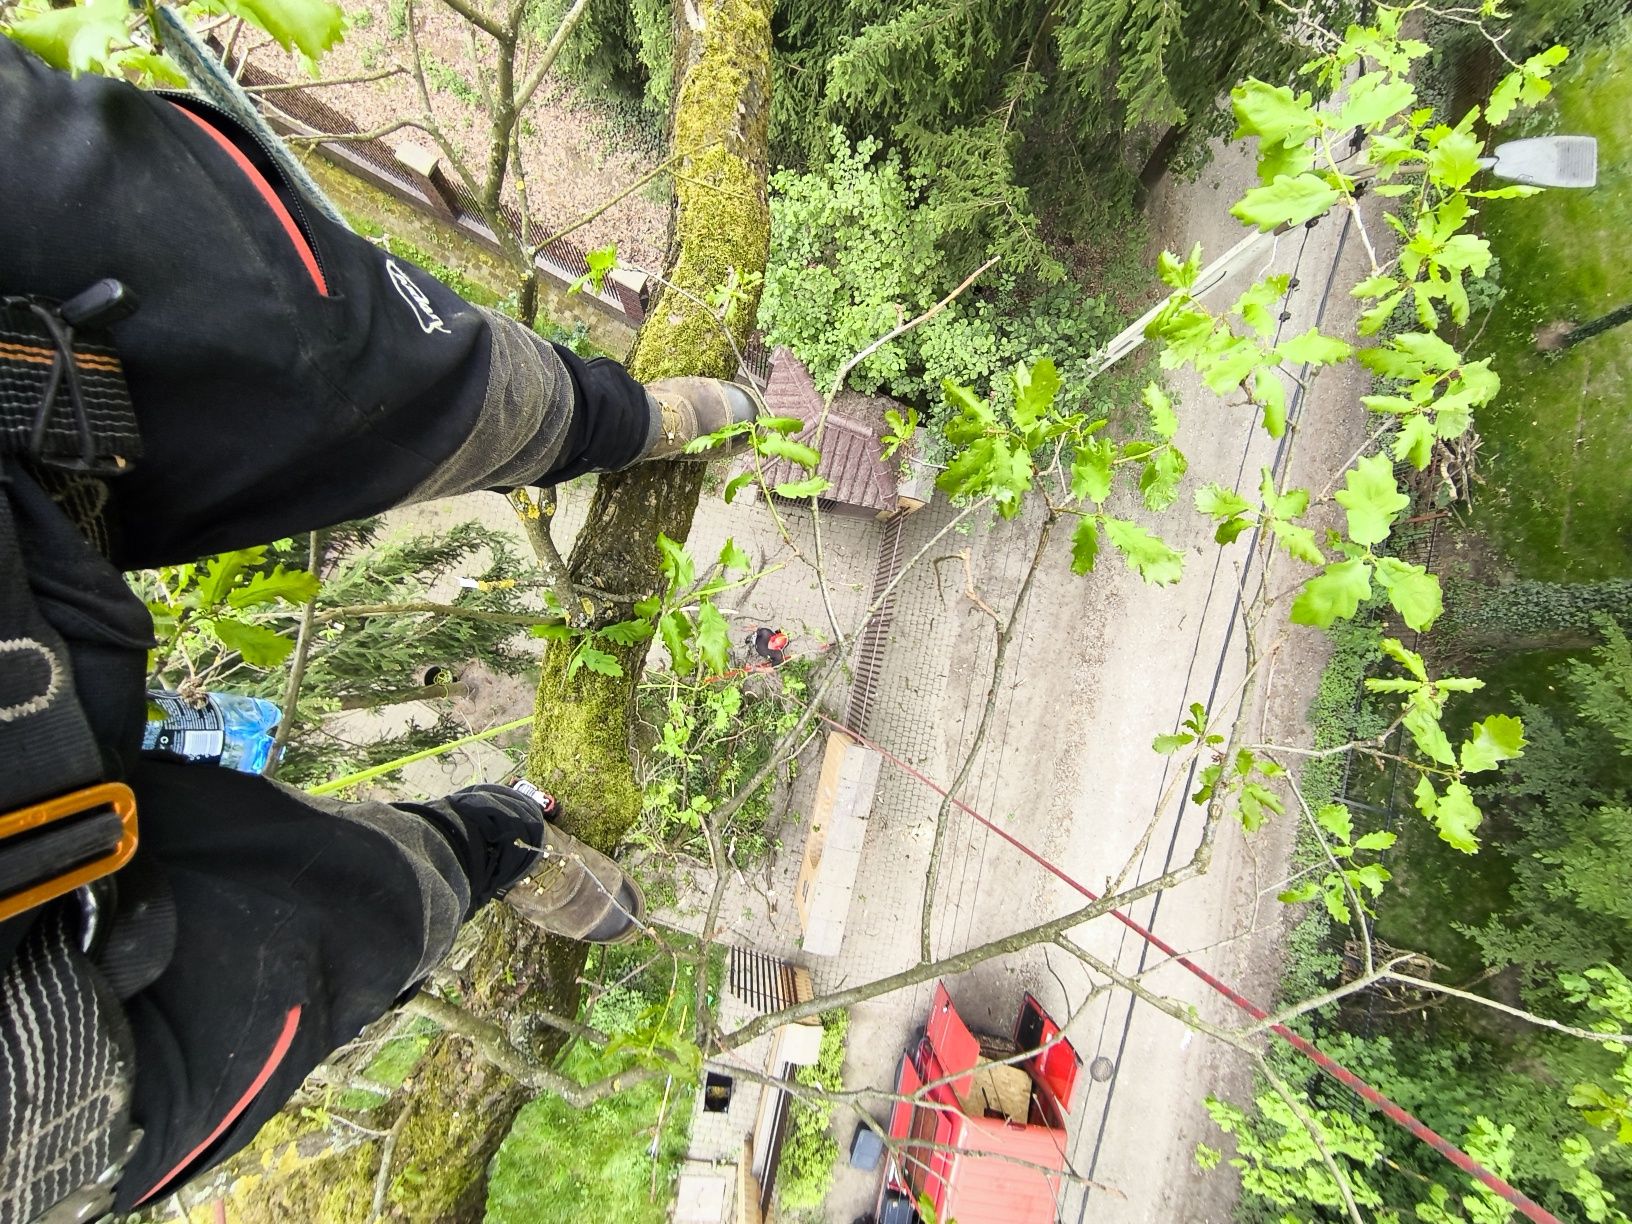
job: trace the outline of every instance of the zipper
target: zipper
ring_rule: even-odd
[[[323,296],[333,296],[329,289],[332,284],[299,188],[283,173],[276,150],[258,133],[244,124],[222,106],[184,91],[160,89],[149,92],[183,109],[199,108],[226,121],[229,128],[217,128],[230,142],[232,133],[242,133],[250,139],[272,165],[288,191],[286,200],[280,197],[300,230],[326,287]]]

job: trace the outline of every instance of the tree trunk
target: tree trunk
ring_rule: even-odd
[[[673,149],[681,158],[666,280],[701,301],[726,283],[733,270],[744,280],[764,270],[769,239],[766,173],[769,102],[769,4],[764,0],[681,0],[677,25],[677,62]],[[571,644],[554,644],[544,662],[528,775],[566,799],[574,834],[607,851],[615,847],[638,815],[640,802],[630,756],[631,705],[647,650],[644,644],[617,649],[624,675],[613,679],[581,668],[570,680],[565,675]],[[685,540],[702,486],[703,464],[648,464],[601,478],[568,565],[575,584],[624,593],[630,603],[659,589],[657,534]],[[734,351],[712,315],[674,289],[664,288],[650,309],[627,362],[642,381],[683,373],[728,377],[736,372]],[[738,312],[738,345],[744,342],[757,302]]]
[[[746,282],[763,271],[768,252],[767,139],[770,96],[770,0],[676,0],[676,95],[671,146],[686,161],[678,181],[665,278],[702,301],[725,283],[733,267]],[[405,1107],[413,1111],[400,1132],[383,1220],[480,1221],[486,1195],[486,1166],[530,1094],[477,1058],[463,1039],[437,1037],[415,1071]],[[614,680],[583,669],[568,679],[566,646],[555,644],[544,659],[527,775],[565,798],[572,833],[611,851],[638,816],[641,801],[629,753],[633,696],[643,666],[645,646],[618,649],[624,675]],[[637,598],[659,585],[657,533],[684,541],[700,494],[703,464],[660,462],[601,479],[569,564],[575,582]],[[367,1218],[382,1144],[377,1139],[296,1161],[291,1140],[313,1127],[287,1108],[255,1144],[226,1168],[235,1219],[351,1222]],[[484,916],[479,949],[466,971],[465,1006],[499,1021],[525,1019],[529,1005],[576,1016],[585,945],[542,937],[500,905]],[[733,375],[733,348],[705,309],[666,289],[649,312],[627,364],[643,381],[676,374]],[[547,1060],[560,1049],[551,1029],[531,1052]],[[757,310],[740,310],[739,347]]]
[[[1607,313],[1592,321],[1572,327],[1561,338],[1558,348],[1562,351],[1632,320],[1632,302]]]

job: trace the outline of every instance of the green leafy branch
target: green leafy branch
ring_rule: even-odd
[[[949,381],[943,390],[954,414],[945,426],[945,436],[955,450],[951,460],[936,486],[953,498],[972,500],[989,496],[1004,519],[1018,514],[1037,481],[1037,453],[1051,451],[1057,460],[1070,453],[1068,497],[1050,508],[1078,516],[1072,544],[1072,571],[1081,575],[1093,571],[1103,539],[1108,541],[1143,579],[1161,586],[1175,582],[1182,576],[1182,554],[1135,522],[1105,513],[1101,508],[1111,494],[1118,469],[1138,469],[1137,486],[1146,509],[1159,512],[1172,504],[1189,463],[1173,441],[1178,423],[1168,396],[1155,383],[1145,388],[1144,397],[1154,438],[1115,443],[1102,435],[1109,419],[1063,409],[1058,402],[1061,383],[1053,362],[1045,357],[1028,366],[1018,364],[1010,375],[1014,402],[1006,412],[968,388]]]
[[[1621,1056],[1608,1087],[1595,1081],[1579,1082],[1571,1090],[1567,1103],[1581,1111],[1582,1118],[1590,1127],[1610,1133],[1615,1144],[1623,1147],[1632,1146],[1632,1050],[1621,1040],[1603,1042],[1605,1049]],[[1620,969],[1608,964],[1589,968],[1578,974],[1564,974],[1560,979],[1567,1001],[1583,1006],[1598,1017],[1592,1026],[1599,1031],[1618,1036],[1632,1027],[1632,983]],[[1575,1166],[1586,1172],[1584,1159]]]
[[[1387,831],[1374,831],[1355,838],[1351,813],[1342,803],[1322,805],[1312,816],[1325,835],[1326,850],[1336,865],[1317,880],[1307,880],[1278,894],[1278,899],[1284,903],[1301,903],[1320,898],[1335,921],[1346,926],[1352,919],[1350,900],[1354,898],[1368,916],[1373,913],[1365,899],[1378,897],[1392,874],[1377,861],[1356,865],[1356,856],[1362,852],[1380,852],[1393,847],[1397,835]]]
[[[1465,779],[1521,755],[1525,742],[1521,720],[1506,714],[1496,714],[1474,723],[1468,739],[1454,749],[1440,722],[1449,695],[1472,692],[1485,686],[1482,680],[1466,677],[1429,678],[1423,658],[1391,637],[1381,641],[1382,650],[1405,670],[1405,676],[1367,678],[1367,691],[1399,695],[1402,699],[1400,722],[1428,763],[1407,762],[1420,773],[1412,796],[1419,811],[1435,825],[1444,841],[1467,854],[1476,852],[1479,844],[1474,834],[1484,818]],[[1447,780],[1442,791],[1435,778]]]
[[[285,632],[294,626],[292,620],[275,629],[268,616],[281,604],[301,609],[319,590],[319,578],[304,570],[287,570],[280,564],[266,571],[266,546],[226,552],[198,563],[166,567],[148,573],[144,595],[153,620],[157,645],[149,654],[149,672],[156,677],[201,687],[236,656],[249,666],[265,669],[279,667],[294,649],[294,640]],[[201,669],[196,660],[210,659]],[[182,670],[180,677],[173,674],[178,665]]]
[[[661,571],[665,579],[664,592],[638,601],[633,606],[634,618],[602,626],[580,627],[558,622],[532,626],[531,635],[548,640],[577,642],[566,665],[569,678],[582,668],[611,677],[623,676],[623,666],[609,646],[631,648],[650,640],[655,632],[666,646],[674,672],[689,676],[701,670],[717,677],[729,668],[730,631],[713,598],[760,577],[747,553],[728,537],[712,567],[699,579],[694,559],[684,546],[659,533],[657,538]]]
[[[0,33],[28,48],[48,64],[75,74],[90,73],[125,78],[139,83],[185,87],[189,81],[159,45],[152,22],[152,2],[135,9],[124,0],[88,0],[58,8],[45,0],[21,0],[0,23]],[[187,7],[189,15],[229,15],[269,34],[284,50],[295,50],[312,62],[342,39],[347,25],[342,7],[327,0],[196,0]]]
[[[807,427],[807,422],[795,417],[758,417],[754,421],[737,423],[692,440],[684,448],[686,454],[697,454],[740,438],[747,438],[756,460],[751,468],[739,473],[727,482],[722,494],[723,500],[729,505],[748,484],[759,483],[764,492],[795,500],[818,496],[832,486],[826,478],[814,475],[803,480],[778,483],[774,488],[767,487],[762,465],[763,460],[781,458],[814,474],[820,462],[820,453],[816,448],[792,437]]]

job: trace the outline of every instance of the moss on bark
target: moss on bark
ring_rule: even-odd
[[[744,343],[755,312],[770,239],[766,183],[770,29],[768,0],[712,0],[677,4],[677,90],[673,126],[673,148],[685,157],[678,175],[666,286],[654,302],[627,364],[643,382],[678,373],[728,377],[736,371],[733,341],[705,304],[734,278],[746,294],[732,314],[736,345]],[[572,679],[565,675],[569,649],[558,644],[545,658],[529,757],[529,775],[564,795],[575,834],[610,851],[638,817],[640,798],[629,753],[634,694],[644,662],[644,646],[618,651],[624,675],[610,678],[582,669]],[[568,565],[577,582],[638,597],[660,586],[657,534],[686,539],[702,485],[701,464],[677,462],[646,465],[602,477]]]

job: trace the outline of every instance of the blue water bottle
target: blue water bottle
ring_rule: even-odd
[[[164,717],[147,721],[142,748],[176,753],[198,763],[213,764],[249,773],[261,773],[271,755],[276,730],[283,715],[274,702],[259,698],[223,693],[203,693],[200,705],[181,696],[178,692],[149,692],[150,714],[155,706]]]

